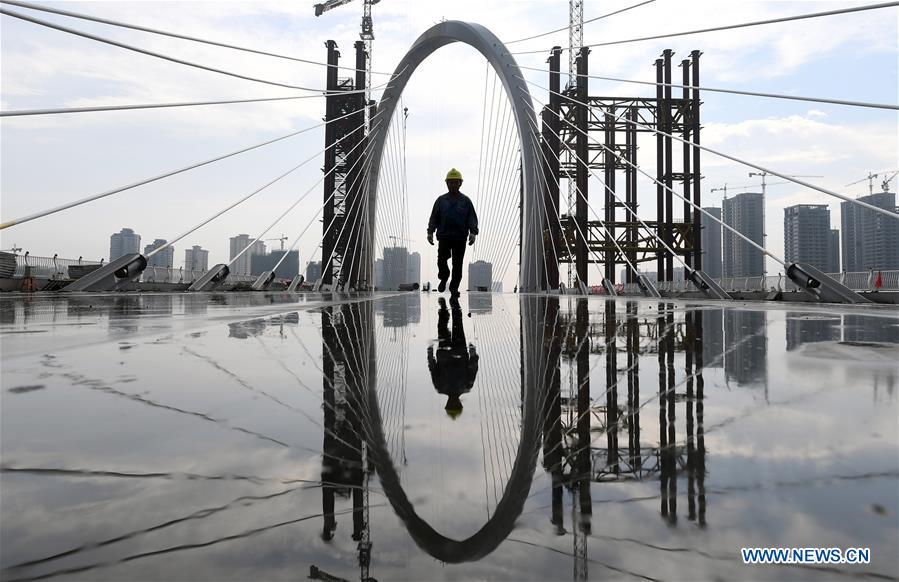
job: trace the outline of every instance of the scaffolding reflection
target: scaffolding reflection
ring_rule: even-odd
[[[322,511],[323,519],[322,540],[333,540],[337,526],[336,517],[336,498],[352,499],[352,540],[356,542],[361,581],[370,580],[369,569],[371,558],[368,503],[370,473],[365,456],[364,427],[365,394],[374,369],[373,310],[371,302],[365,302],[326,307],[322,312],[322,352],[324,435],[321,479],[322,483]],[[315,569],[316,577],[323,573]]]

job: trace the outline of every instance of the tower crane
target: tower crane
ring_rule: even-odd
[[[713,193],[719,191],[723,191],[724,195],[724,199],[725,197],[726,199],[727,195],[728,186],[726,182],[722,188],[712,188],[709,193]]]
[[[766,177],[771,174],[765,171],[760,172],[749,172],[747,176],[752,177],[757,176],[761,178],[762,213],[762,247],[767,248],[766,208],[766,187],[767,189]],[[789,175],[785,177],[820,178],[823,176],[815,175]],[[767,261],[763,256],[763,269],[762,273],[763,277],[767,275]]]
[[[389,239],[393,240],[393,246],[396,247],[397,245],[397,241],[411,242],[415,242],[415,241],[411,239],[407,239],[401,236],[388,235]]]
[[[280,250],[284,252],[284,242],[289,238],[282,233],[281,237],[278,238],[264,239],[266,241],[280,241]]]
[[[869,194],[873,194],[873,189],[874,179],[878,177],[878,174],[876,173],[869,172],[867,177],[849,184],[846,184],[845,187],[850,187],[868,180],[869,188]]]
[[[576,75],[577,71],[576,58],[583,43],[583,0],[569,0],[569,66],[568,89],[574,88],[577,79]],[[567,172],[568,187],[567,204],[568,217],[574,216],[576,211],[577,191],[576,175]],[[573,262],[568,262],[568,287],[572,289],[575,285],[575,271]]]
[[[877,173],[869,172],[867,177],[845,185],[845,187],[850,187],[868,180],[869,191],[869,195],[873,195],[874,179],[878,177],[884,177],[882,184],[881,184],[884,192],[888,192],[889,182],[897,176],[897,171],[887,171]]]
[[[365,99],[367,103],[370,99],[370,91],[371,85],[372,41],[374,40],[373,23],[371,12],[371,7],[381,1],[379,0],[362,0],[363,4],[363,14],[361,22],[361,26],[360,39],[365,42],[366,62],[365,72],[366,76]],[[315,15],[317,17],[332,9],[349,3],[354,0],[326,0],[325,2],[314,5]]]

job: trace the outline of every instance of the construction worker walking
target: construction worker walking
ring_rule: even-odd
[[[463,176],[455,167],[446,174],[447,193],[438,197],[434,204],[428,225],[427,241],[433,246],[435,231],[438,244],[438,292],[445,291],[448,279],[451,296],[459,296],[458,288],[461,280],[466,239],[469,245],[473,245],[478,234],[478,220],[472,201],[460,191]],[[446,263],[452,258],[452,274]]]

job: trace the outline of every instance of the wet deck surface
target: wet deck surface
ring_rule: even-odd
[[[359,579],[359,541],[370,540],[370,576],[379,579],[570,579],[584,572],[589,579],[839,579],[899,576],[899,400],[899,311],[890,308],[790,307],[745,303],[614,301],[479,294],[463,295],[458,311],[431,294],[364,297],[260,294],[0,296],[2,471],[0,475],[0,557],[4,581],[49,578],[120,580],[305,580],[312,566],[340,579]],[[743,546],[871,548],[871,564],[809,567],[743,565],[739,552]]]

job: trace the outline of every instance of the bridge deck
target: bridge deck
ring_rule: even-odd
[[[897,545],[899,314],[890,308],[585,298],[463,293],[460,312],[441,311],[438,295],[415,293],[367,297],[265,293],[180,294],[0,295],[2,466],[0,497],[3,579],[14,580],[49,575],[88,579],[298,579],[313,566],[345,580],[359,576],[357,538],[371,539],[371,575],[378,579],[566,579],[574,561],[587,564],[590,578],[631,575],[663,579],[751,577],[739,557],[741,546],[871,547],[871,565],[835,567],[834,578],[863,573],[898,576]],[[386,447],[417,514],[449,538],[464,539],[480,529],[497,510],[521,438],[523,342],[522,331],[538,335],[539,365],[549,371],[541,391],[546,424],[540,454],[514,529],[492,553],[474,562],[442,566],[406,532],[374,470],[368,480],[361,469],[373,415],[363,396],[374,389]],[[814,574],[796,567],[753,568],[752,577],[805,579]],[[462,412],[452,417],[439,390],[461,389]],[[591,406],[577,398],[578,365],[585,363]],[[589,516],[589,533],[570,521],[574,510]],[[578,450],[586,435],[591,443],[587,457]]]

